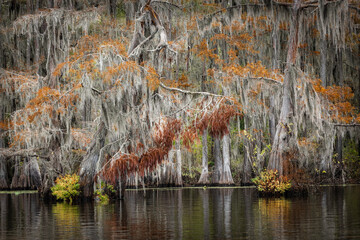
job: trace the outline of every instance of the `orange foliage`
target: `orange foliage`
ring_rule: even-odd
[[[197,56],[198,55],[203,61],[206,61],[207,59],[211,59],[215,60],[220,58],[219,57],[218,55],[214,53],[216,49],[209,49],[207,44],[206,39],[203,39],[200,44],[195,45],[194,49],[193,50]]]
[[[177,87],[183,88],[187,88],[191,86],[191,83],[189,83],[189,79],[188,78],[186,74],[185,76],[184,72],[179,78],[177,84],[178,82]]]
[[[347,86],[333,86],[325,87],[321,85],[321,79],[316,79],[312,82],[313,84],[314,90],[318,93],[323,97],[329,101],[329,109],[333,120],[342,123],[346,123],[348,124],[354,121],[358,121],[358,116],[355,115],[356,108],[349,101],[354,97],[354,93],[353,93],[351,88]]]
[[[0,121],[0,130],[8,130],[12,128],[13,124],[12,122],[8,121],[4,120],[6,121]]]
[[[191,20],[187,22],[187,30],[189,31],[193,30],[196,31],[197,29],[196,17],[194,16],[190,19]]]
[[[245,77],[251,77],[260,78],[262,77],[267,78],[271,78],[282,82],[283,80],[283,76],[279,74],[280,73],[276,70],[270,70],[266,68],[266,67],[262,65],[261,61],[257,61],[259,62],[251,62],[244,66],[234,63],[232,63],[226,66],[224,66],[223,71],[227,73],[230,77],[234,76]]]
[[[155,69],[151,67],[149,67],[147,71],[146,77],[148,85],[148,86],[152,91],[156,90],[159,86],[160,82],[160,78]]]

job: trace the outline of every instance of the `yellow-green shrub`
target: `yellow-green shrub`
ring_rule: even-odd
[[[289,190],[291,187],[291,182],[284,176],[279,176],[278,171],[276,170],[265,170],[260,173],[260,176],[257,177],[252,179],[252,181],[257,187],[258,191],[266,195],[276,195],[285,193],[285,191]]]
[[[52,194],[58,199],[71,202],[72,203],[73,199],[80,195],[80,191],[79,176],[75,174],[71,175],[67,175],[60,177],[56,180],[56,185],[51,188]]]

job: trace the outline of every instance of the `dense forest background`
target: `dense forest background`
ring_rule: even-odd
[[[91,196],[101,181],[110,182],[120,189],[141,185],[180,186],[184,184],[220,185],[247,184],[265,168],[275,169],[292,180],[295,185],[304,182],[358,182],[360,178],[360,113],[360,3],[356,0],[203,0],[141,1],[123,0],[0,0],[0,189],[38,189],[47,196],[56,178],[64,174],[79,173],[84,196]]]

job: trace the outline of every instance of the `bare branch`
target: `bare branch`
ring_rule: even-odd
[[[185,94],[198,95],[210,96],[217,97],[222,97],[226,98],[226,96],[222,95],[215,94],[207,92],[196,92],[184,90],[177,88],[175,88],[169,87],[165,85],[161,82],[160,81],[160,86],[165,89],[169,91],[173,91]]]
[[[137,52],[141,47],[142,46],[147,42],[152,39],[155,35],[157,33],[158,29],[157,28],[155,32],[154,32],[148,37],[135,47],[131,52],[128,57],[129,58],[133,57],[133,56],[137,55]]]

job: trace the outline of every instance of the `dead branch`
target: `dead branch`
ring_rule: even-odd
[[[128,58],[130,58],[134,56],[138,55],[138,50],[146,43],[154,37],[158,30],[158,29],[154,32],[148,37],[140,43],[132,50],[128,56]]]
[[[211,96],[216,97],[227,98],[226,96],[222,95],[215,94],[207,92],[196,92],[184,90],[182,89],[169,87],[165,85],[161,82],[160,81],[160,86],[165,89],[169,91],[173,91],[178,92],[185,94],[196,95]]]

